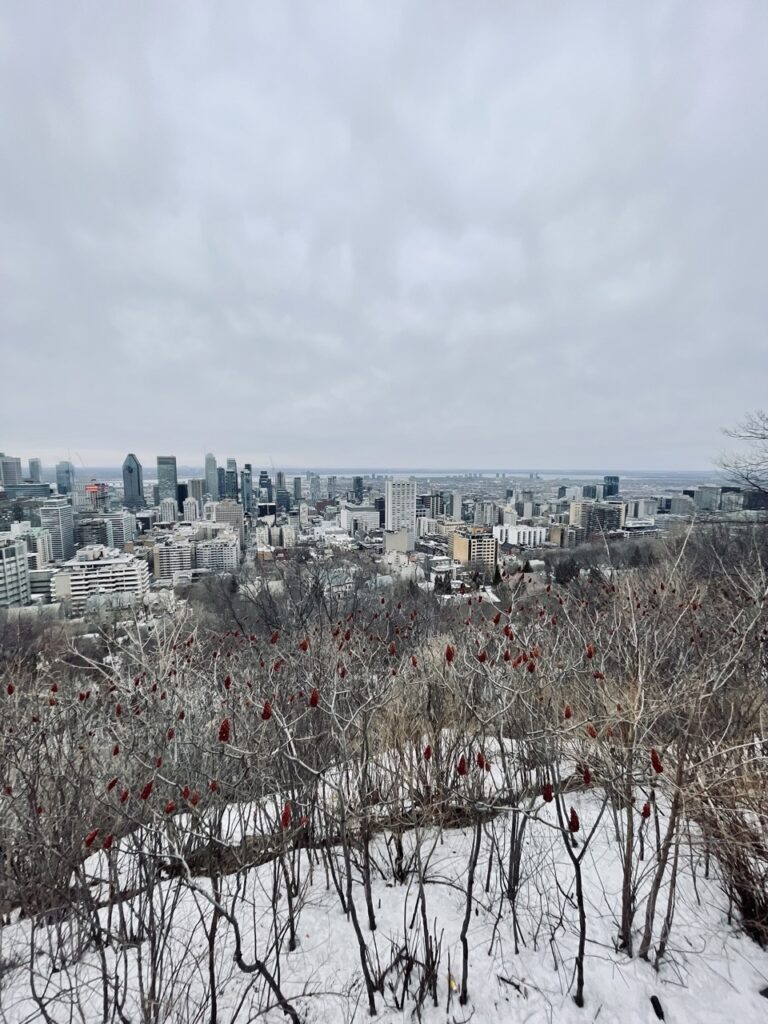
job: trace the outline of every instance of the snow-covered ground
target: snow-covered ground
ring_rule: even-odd
[[[605,812],[583,860],[587,921],[584,1008],[573,1004],[574,967],[578,936],[573,869],[549,804],[531,821],[526,832],[518,906],[521,942],[516,954],[509,901],[502,898],[499,870],[488,870],[493,835],[505,864],[511,817],[502,815],[487,826],[478,863],[468,935],[469,951],[468,1003],[459,1005],[462,952],[460,940],[472,830],[405,832],[406,861],[419,843],[424,867],[427,922],[440,944],[437,1008],[427,997],[420,1014],[424,1022],[595,1021],[605,1024],[657,1021],[650,997],[657,996],[667,1021],[695,1024],[728,1021],[744,1024],[768,1019],[768,999],[758,994],[768,983],[768,955],[727,920],[727,904],[713,867],[708,880],[697,843],[682,842],[673,929],[661,968],[615,950],[621,887],[620,851],[611,814]],[[74,921],[37,925],[16,918],[0,930],[0,1021],[15,1022],[49,1020],[92,1022],[107,1020],[210,1021],[208,936],[212,912],[210,879],[169,879],[159,882],[153,896],[157,941],[119,947],[116,942],[61,963],[80,928]],[[297,948],[289,953],[285,931],[278,970],[269,948],[278,929],[285,927],[287,902],[282,874],[274,863],[223,878],[223,906],[234,911],[242,934],[244,961],[266,957],[288,999],[305,1022],[343,1022],[369,1019],[356,936],[319,856],[307,850],[292,855],[298,878]],[[424,947],[414,870],[403,885],[394,881],[386,835],[372,843],[375,868],[372,889],[377,928],[369,932],[362,885],[356,879],[354,896],[374,975],[384,972],[406,940],[421,960]],[[263,1005],[264,985],[254,974],[245,974],[233,963],[234,930],[222,919],[213,945],[219,1022],[253,1021]],[[402,1009],[403,975],[396,967],[388,971],[376,997],[378,1021],[395,1023],[415,1019],[414,995],[421,979],[416,965]],[[85,863],[95,900],[107,898],[108,856],[100,851]],[[581,818],[580,840],[588,832],[600,808],[599,794],[584,791],[569,798]],[[635,924],[638,938],[645,921],[644,895],[655,863],[653,835],[648,833]],[[125,839],[111,853],[125,887],[136,860],[135,839]],[[145,895],[122,903],[128,929],[151,918]],[[99,910],[102,926],[117,933],[118,908]],[[260,1020],[271,1022],[287,1019],[274,1002]],[[666,887],[658,900],[656,938],[667,907]],[[165,935],[160,916],[171,923]],[[114,1011],[116,991],[122,1018]],[[281,894],[273,905],[276,880]]]

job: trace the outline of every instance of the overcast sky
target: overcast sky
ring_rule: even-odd
[[[0,450],[50,462],[76,451],[87,465],[119,461],[132,450],[148,463],[159,452],[200,464],[204,451],[274,465],[707,468],[726,444],[719,430],[765,402],[768,363],[766,266],[768,161],[768,3],[716,2],[371,2],[25,2],[0,7]]]

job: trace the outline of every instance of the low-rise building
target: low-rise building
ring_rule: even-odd
[[[83,610],[89,598],[95,595],[109,595],[113,594],[132,595],[133,603],[141,601],[149,589],[149,571],[145,561],[134,556],[100,545],[90,545],[78,550],[74,558],[67,561],[51,578],[51,600],[65,602],[75,614]]]

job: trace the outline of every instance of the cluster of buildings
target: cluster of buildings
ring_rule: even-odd
[[[425,579],[454,585],[466,578],[493,582],[504,562],[549,548],[570,548],[595,538],[653,535],[677,519],[742,513],[760,505],[761,496],[734,487],[709,484],[657,494],[623,492],[618,475],[583,483],[543,481],[537,476],[509,481],[503,474],[458,474],[431,480],[377,474],[347,476],[258,471],[229,457],[221,465],[212,453],[205,455],[203,472],[181,481],[175,456],[158,455],[153,482],[145,480],[144,468],[134,452],[125,456],[119,478],[110,482],[80,479],[71,462],[60,462],[45,481],[40,459],[30,459],[26,476],[20,459],[0,453],[0,607],[54,606],[74,615],[98,606],[118,607],[146,604],[154,590],[193,583],[210,573],[236,573],[242,566],[287,557],[296,546],[309,547],[315,560],[350,550],[366,550],[379,559],[426,567]]]

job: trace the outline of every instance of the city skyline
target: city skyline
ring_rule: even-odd
[[[2,13],[0,211],[6,258],[0,262],[0,332],[4,338],[4,379],[25,382],[35,354],[34,387],[4,388],[0,427],[3,448],[54,461],[66,457],[49,440],[63,436],[85,464],[119,463],[127,451],[150,452],[160,443],[182,461],[210,450],[245,458],[250,441],[277,465],[584,465],[704,469],[727,445],[719,432],[764,402],[766,296],[761,258],[768,214],[761,198],[768,165],[768,122],[749,113],[768,85],[764,48],[768,7],[760,3],[687,4],[562,7],[555,19],[536,7],[494,3],[485,13],[462,5],[235,5],[234,10],[171,2],[123,9],[29,4],[8,6]]]

